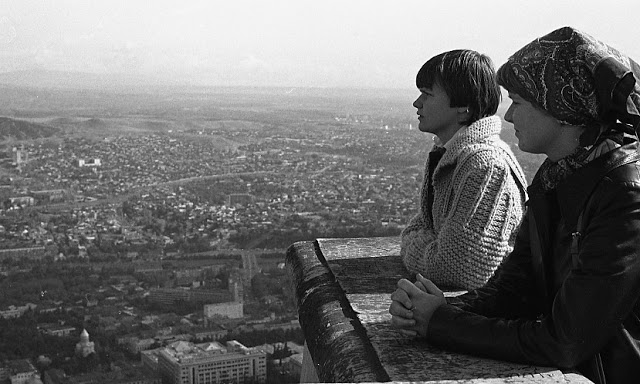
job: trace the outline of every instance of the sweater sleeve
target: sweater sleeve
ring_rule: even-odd
[[[517,234],[513,251],[506,257],[486,284],[479,288],[468,292],[460,296],[448,298],[448,303],[465,311],[487,317],[499,317],[509,319],[522,317],[535,318],[540,311],[541,304],[536,295],[536,284],[533,273],[530,249],[529,228],[529,217],[525,215]]]
[[[514,179],[507,163],[490,151],[478,151],[460,159],[454,171],[450,202],[443,220],[436,231],[425,226],[414,226],[412,230],[403,231],[401,242],[401,257],[408,270],[413,273],[419,272],[440,286],[471,290],[486,283],[507,253],[511,252],[512,234],[517,228],[522,217],[524,192],[520,193],[520,186]]]

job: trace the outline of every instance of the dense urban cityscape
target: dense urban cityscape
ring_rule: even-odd
[[[0,120],[4,149],[0,163],[0,382],[14,378],[51,383],[167,383],[195,373],[215,382],[298,382],[304,342],[284,264],[285,249],[295,241],[326,237],[396,236],[417,208],[422,169],[432,139],[412,127],[411,98],[370,97],[359,100],[358,95],[280,97],[279,90],[249,93],[245,91],[163,97],[103,95],[80,103],[72,93],[51,94],[9,89],[5,115]],[[263,103],[249,108],[252,100]]]

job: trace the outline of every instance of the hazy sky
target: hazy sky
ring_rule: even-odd
[[[388,0],[232,0],[226,1],[152,0],[0,0],[0,73],[28,68],[99,73],[118,73],[162,77],[211,85],[333,86],[347,87],[356,86],[406,88],[413,87],[415,73],[428,58],[445,50],[467,47],[488,54],[498,67],[513,52],[533,39],[561,26],[572,25],[608,43],[640,62],[640,0],[525,1],[513,0]]]

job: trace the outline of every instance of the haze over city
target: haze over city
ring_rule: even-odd
[[[238,0],[230,1],[131,1],[127,0],[88,2],[76,0],[4,0],[0,6],[0,73],[28,70],[23,75],[43,76],[41,71],[83,72],[133,84],[158,83],[235,86],[412,88],[415,71],[428,58],[445,50],[457,48],[470,48],[488,54],[498,67],[513,52],[533,39],[561,26],[569,25],[581,29],[610,44],[638,60],[640,49],[637,43],[638,27],[628,19],[640,12],[640,3],[634,0],[596,1],[450,1],[304,1],[285,0],[265,1]]]

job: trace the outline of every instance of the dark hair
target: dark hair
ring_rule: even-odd
[[[544,110],[545,112],[549,113],[536,99],[531,92],[526,89],[516,75],[511,61],[506,61],[497,71],[496,78],[499,85],[505,88],[509,92],[516,93],[516,94],[540,109]]]
[[[513,71],[512,64],[508,61],[502,65],[498,68],[496,77],[498,84],[506,89],[507,91],[517,93],[524,98],[527,97],[526,92],[522,92],[522,85],[517,79]],[[519,91],[525,94],[520,95]]]
[[[496,113],[501,97],[500,89],[496,79],[496,73],[491,59],[487,56],[472,50],[455,50],[442,53],[429,59],[421,68],[416,77],[416,87],[421,88],[431,88],[435,83],[443,88],[451,100],[450,107],[469,107],[469,119],[463,122],[466,126],[484,117],[491,116]]]

